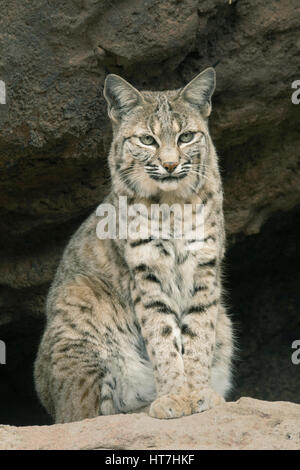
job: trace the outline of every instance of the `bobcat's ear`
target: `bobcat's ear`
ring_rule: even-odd
[[[189,83],[185,86],[181,92],[181,96],[187,101],[192,104],[198,107],[201,113],[204,117],[208,117],[211,111],[211,98],[214,91],[215,90],[216,78],[215,70],[210,66],[198,75]]]
[[[123,118],[127,114],[135,107],[142,103],[143,98],[139,91],[122,78],[117,75],[113,74],[109,74],[106,78],[104,86],[104,96],[108,104],[108,112],[109,116],[113,121],[117,122]]]

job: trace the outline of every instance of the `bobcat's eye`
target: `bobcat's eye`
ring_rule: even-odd
[[[141,143],[145,145],[153,145],[157,142],[156,141],[151,135],[143,135],[145,136],[141,136],[140,139]]]
[[[193,132],[188,132],[181,134],[178,139],[178,141],[182,143],[186,143],[191,142],[193,138],[195,133]]]

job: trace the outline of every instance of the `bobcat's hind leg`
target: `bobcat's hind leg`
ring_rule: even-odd
[[[225,307],[220,306],[216,330],[216,341],[214,354],[211,373],[211,385],[214,390],[219,393],[225,398],[227,397],[232,387],[232,360],[235,348],[234,343],[234,337],[231,319],[226,312]]]
[[[61,423],[77,421],[98,416],[101,412],[101,407],[105,408],[106,412],[110,414],[115,413],[112,398],[108,392],[104,393],[105,387],[104,383],[106,372],[105,367],[101,367],[98,355],[89,341],[75,340],[67,337],[56,342],[55,346],[50,352],[47,343],[54,340],[53,334],[55,329],[50,328],[46,333],[41,344],[35,367],[35,375],[36,389],[43,404],[56,423]]]
[[[89,286],[78,282],[63,288],[62,293],[55,301],[46,330],[41,343],[35,365],[34,373],[37,393],[46,409],[52,416],[56,423],[72,422],[95,417],[101,414],[112,414],[116,412],[113,405],[112,392],[105,381],[108,375],[105,359],[108,352],[100,334],[101,322],[99,315],[100,304]],[[103,315],[105,315],[105,306],[100,305],[103,309]],[[105,330],[103,324],[101,329]]]
[[[68,361],[55,358],[55,351],[50,367],[46,367],[44,363],[45,355],[40,351],[35,367],[35,373],[36,389],[43,404],[56,423],[62,423],[82,420],[82,419],[95,417],[99,415],[100,399],[100,380],[98,372],[91,367],[87,367],[83,362],[72,358]],[[67,348],[71,355],[77,350],[71,345],[65,344],[61,346],[61,350]]]

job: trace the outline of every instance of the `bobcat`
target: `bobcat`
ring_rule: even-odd
[[[180,90],[160,92],[140,92],[119,76],[111,74],[106,77],[104,92],[113,129],[113,139],[109,156],[112,187],[104,202],[115,209],[117,227],[122,217],[119,202],[120,195],[127,198],[128,210],[136,204],[149,208],[154,204],[185,206],[190,203],[192,209],[190,222],[194,228],[198,207],[204,208],[204,236],[199,249],[195,239],[170,237],[109,237],[100,239],[96,234],[99,218],[95,212],[81,225],[67,246],[47,298],[47,325],[39,348],[34,371],[37,392],[43,405],[58,424],[104,415],[147,410],[152,417],[164,419],[175,418],[203,411],[222,403],[231,386],[231,364],[233,345],[231,322],[222,303],[221,264],[224,253],[224,224],[222,206],[222,189],[216,153],[208,129],[208,119],[211,109],[211,99],[215,86],[215,70],[209,67]],[[131,210],[131,221],[135,224],[138,213]],[[163,220],[160,212],[156,221],[159,227]]]

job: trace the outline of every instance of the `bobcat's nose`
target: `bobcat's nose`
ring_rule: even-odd
[[[178,162],[164,162],[162,166],[170,173],[172,173],[178,165]]]

